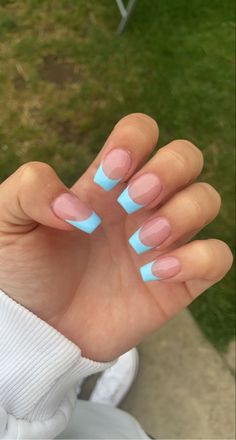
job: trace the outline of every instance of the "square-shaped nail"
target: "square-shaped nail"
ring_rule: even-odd
[[[148,221],[131,236],[129,240],[130,244],[136,252],[136,253],[141,254],[147,251],[157,247],[166,240],[169,236],[171,232],[171,227],[169,222],[166,218],[162,217],[157,217]]]
[[[142,278],[144,282],[151,281],[160,280],[160,278],[156,276],[153,272],[152,268],[155,261],[153,261],[143,265],[140,269],[140,273]]]
[[[180,261],[175,257],[170,257],[161,257],[142,266],[140,269],[141,276],[144,282],[152,281],[157,280],[162,280],[170,278],[176,275],[180,272],[181,268]]]
[[[130,167],[131,163],[131,157],[129,152],[125,150],[121,149],[112,149],[106,156],[103,160],[98,169],[94,177],[94,182],[101,187],[106,191],[110,191],[112,189],[124,178],[128,171]]]
[[[161,193],[162,187],[159,177],[154,174],[150,173],[146,173],[133,180],[117,199],[118,203],[122,206],[127,213],[130,214],[138,210],[147,205],[152,201]]]
[[[74,195],[70,193],[62,193],[53,201],[52,208],[57,217],[61,219],[75,227],[89,234],[90,234],[100,225],[101,221],[100,217],[85,204],[81,201]]]

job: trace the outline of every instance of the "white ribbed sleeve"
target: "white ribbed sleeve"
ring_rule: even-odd
[[[83,378],[89,375],[103,370],[111,365],[94,362],[82,357],[80,349],[53,328],[7,296],[0,289],[0,439],[32,439],[55,438],[60,432],[64,430],[68,422],[76,400],[75,388],[78,382]]]

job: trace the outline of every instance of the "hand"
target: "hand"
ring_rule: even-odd
[[[189,304],[195,298],[225,275],[232,263],[232,255],[227,245],[219,240],[189,241],[197,232],[214,219],[220,209],[220,197],[214,188],[205,183],[192,183],[201,172],[203,161],[201,152],[188,141],[177,140],[160,149],[144,164],[154,148],[158,137],[158,129],[154,120],[143,114],[133,114],[122,119],[115,127],[101,152],[89,168],[69,191],[49,165],[37,162],[29,163],[22,166],[0,186],[0,286],[7,294],[57,329],[80,347],[84,356],[99,361],[109,361],[137,344],[148,334],[157,329]],[[90,216],[91,208],[101,217],[102,223],[90,236],[64,220],[80,221]],[[92,181],[102,158],[104,174],[113,179],[121,179],[114,189],[108,193]],[[126,186],[126,182],[130,182],[129,193],[139,210],[129,215],[117,202],[117,198]],[[138,237],[150,249],[139,256],[128,243],[128,238],[145,223]],[[139,270],[140,266],[157,259],[151,268],[147,267],[146,276],[161,279],[148,282],[142,280]]]

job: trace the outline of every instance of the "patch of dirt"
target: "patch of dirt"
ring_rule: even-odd
[[[15,89],[18,90],[24,90],[26,87],[26,82],[24,78],[20,75],[18,75],[20,74],[16,75],[13,81]]]
[[[59,121],[55,119],[48,119],[47,122],[50,127],[55,131],[64,142],[72,142],[77,141],[79,136],[78,129],[79,128],[74,127],[73,123],[69,120]]]
[[[60,120],[49,118],[51,119],[47,119],[47,124],[52,130],[56,132],[60,139],[65,143],[69,143],[84,144],[89,136],[88,135],[87,133],[81,133],[80,127],[78,123],[78,121],[72,121],[68,119],[64,120]]]
[[[75,63],[65,60],[61,59],[55,55],[47,55],[43,60],[43,62],[40,67],[39,70],[40,75],[43,80],[54,83],[60,88],[64,88],[67,83],[71,83],[75,82],[79,80],[79,75],[78,68]]]

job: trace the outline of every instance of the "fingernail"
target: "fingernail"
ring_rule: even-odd
[[[100,217],[86,205],[78,199],[75,195],[68,193],[63,193],[56,198],[52,204],[52,208],[56,216],[75,227],[89,234],[90,234],[98,227],[101,222]]]
[[[110,191],[112,189],[124,178],[128,171],[130,167],[131,163],[131,157],[129,152],[125,150],[119,149],[114,149],[109,152],[100,165],[94,177],[94,182],[101,187],[106,191]]]
[[[142,227],[139,229],[130,237],[129,242],[130,244],[136,252],[136,253],[141,254],[158,246],[165,240],[167,239],[171,232],[171,227],[169,222],[166,218],[162,217],[158,217],[153,219],[148,222]]]
[[[178,259],[174,257],[163,257],[146,264],[140,268],[141,278],[142,276],[143,281],[148,282],[146,281],[162,280],[170,278],[176,275],[180,272],[181,267],[180,263]]]
[[[160,194],[162,188],[161,183],[159,177],[155,175],[150,173],[146,173],[139,177],[129,184],[127,188],[120,195],[117,200],[119,204],[123,207],[128,214],[130,214],[140,209],[151,202],[153,200]]]

